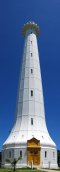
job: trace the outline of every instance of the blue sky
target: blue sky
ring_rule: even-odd
[[[43,86],[44,100],[45,105],[46,121],[49,132],[51,136],[57,145],[57,149],[60,149],[60,0],[49,0],[51,1],[45,0],[29,0],[31,1],[25,0],[9,0],[11,1],[5,0],[0,0],[0,150],[2,149],[2,145],[3,143],[6,139],[13,125],[15,118],[16,105],[16,101],[18,85],[19,76],[21,65],[22,55],[23,51],[24,39],[21,32],[23,24],[31,20],[35,21],[39,26],[40,28],[40,35],[38,39],[39,52],[40,56],[41,69]]]

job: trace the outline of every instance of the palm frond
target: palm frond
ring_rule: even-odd
[[[8,163],[11,163],[10,159],[6,159],[7,164]]]

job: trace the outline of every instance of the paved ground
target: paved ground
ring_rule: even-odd
[[[41,169],[41,171],[52,172],[59,172],[60,170],[56,170],[46,169]]]

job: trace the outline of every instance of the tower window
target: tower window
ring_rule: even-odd
[[[5,158],[5,150],[4,152],[3,150],[2,155],[3,161]]]
[[[53,158],[55,158],[55,152],[53,152]]]
[[[31,90],[31,96],[33,96],[33,90]]]
[[[31,43],[32,45],[32,40]]]
[[[45,159],[47,156],[47,151],[45,151]]]
[[[33,118],[31,118],[31,125],[33,125]]]
[[[32,58],[32,54],[31,52],[31,56]]]
[[[22,150],[20,150],[20,156],[22,159]]]
[[[31,69],[31,75],[33,73],[33,69]]]
[[[9,158],[11,158],[11,151],[9,151]]]

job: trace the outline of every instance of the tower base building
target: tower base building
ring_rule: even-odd
[[[29,23],[25,24],[22,30],[24,37],[25,35],[25,40],[23,56],[22,67],[19,82],[18,94],[16,116],[16,120],[14,125],[9,136],[3,145],[2,158],[2,163],[4,167],[7,167],[11,165],[6,162],[6,160],[7,158],[11,160],[11,161],[15,158],[21,157],[21,160],[18,161],[17,166],[18,168],[22,167],[29,166],[33,165],[34,167],[49,168],[57,168],[57,152],[56,145],[52,139],[51,138],[48,132],[45,119],[45,114],[44,105],[43,92],[42,85],[41,72],[39,58],[38,48],[37,41],[37,37],[39,34],[39,27],[33,22],[27,22]]]

